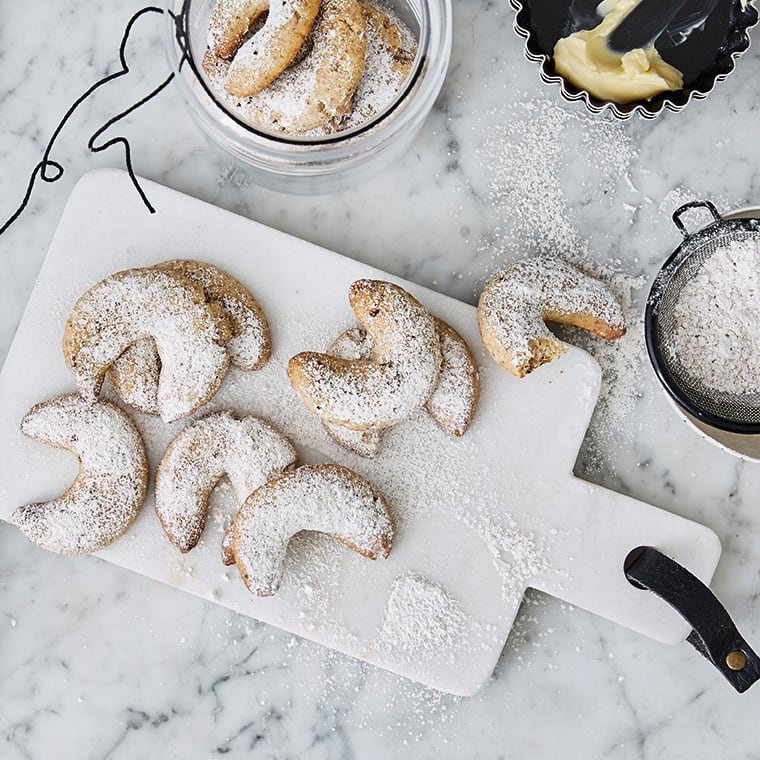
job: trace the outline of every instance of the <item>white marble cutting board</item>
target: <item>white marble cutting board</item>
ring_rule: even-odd
[[[522,381],[498,367],[482,348],[473,307],[147,181],[142,183],[158,213],[149,215],[123,171],[104,170],[85,175],[72,193],[0,377],[0,517],[7,520],[16,506],[60,495],[74,477],[77,465],[72,455],[24,438],[17,430],[21,417],[32,404],[75,388],[59,349],[63,326],[73,302],[87,288],[113,271],[179,257],[202,259],[225,268],[252,290],[271,320],[274,353],[266,368],[254,374],[231,370],[221,391],[201,413],[227,408],[266,417],[291,437],[305,462],[334,461],[353,468],[386,494],[398,529],[391,557],[375,563],[360,557],[329,537],[303,534],[291,543],[282,589],[274,598],[251,598],[234,568],[223,568],[218,552],[229,496],[218,499],[201,544],[188,555],[180,555],[164,537],[149,500],[129,534],[98,555],[107,560],[443,690],[465,695],[476,692],[494,669],[527,586],[538,588],[659,640],[674,643],[684,639],[690,629],[665,603],[627,584],[622,569],[627,552],[640,545],[655,545],[709,583],[721,553],[717,537],[706,527],[573,477],[572,469],[599,391],[600,371],[592,357],[575,348]],[[290,388],[284,368],[290,356],[302,350],[324,350],[339,333],[356,322],[347,303],[347,286],[358,277],[388,278],[405,286],[437,315],[451,323],[470,343],[481,365],[482,397],[475,421],[462,440],[450,438],[424,413],[389,432],[379,458],[366,461],[336,446]],[[183,426],[135,415],[147,443],[153,470],[171,437]],[[94,574],[98,563],[88,558],[71,558],[71,562],[89,562]]]

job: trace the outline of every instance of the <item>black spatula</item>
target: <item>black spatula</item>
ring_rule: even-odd
[[[607,39],[607,46],[615,53],[624,54],[631,50],[647,47],[655,41],[665,30],[688,0],[674,0],[670,2],[663,0],[641,0],[622,20],[618,26],[613,30]]]

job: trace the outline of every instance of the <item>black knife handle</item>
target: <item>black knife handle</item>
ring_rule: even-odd
[[[689,571],[653,547],[640,547],[629,554],[625,564],[625,573],[628,580],[637,587],[651,591],[668,603],[693,627],[687,639],[690,643],[719,670],[738,692],[744,692],[760,678],[760,659],[741,635],[726,610],[707,586]]]

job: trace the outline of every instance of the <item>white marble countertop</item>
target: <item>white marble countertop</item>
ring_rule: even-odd
[[[257,187],[241,168],[206,143],[171,88],[106,134],[128,136],[138,174],[473,303],[485,276],[500,264],[530,253],[557,252],[606,278],[629,301],[630,334],[615,347],[566,332],[600,359],[605,390],[576,467],[576,474],[709,525],[720,536],[724,552],[712,586],[749,642],[760,648],[760,465],[741,461],[699,437],[680,420],[652,378],[640,333],[644,296],[658,265],[680,241],[669,214],[684,201],[707,197],[722,210],[760,204],[760,144],[756,139],[760,54],[753,48],[709,98],[650,123],[590,117],[540,82],[537,67],[524,59],[507,3],[456,0],[453,63],[437,105],[409,154],[395,166],[350,191],[326,196],[288,197]],[[218,754],[251,758],[647,758],[676,757],[744,759],[760,756],[757,726],[760,686],[738,696],[687,644],[667,647],[558,601],[531,592],[491,681],[471,699],[441,694],[94,559],[59,557],[34,548],[13,528],[0,522],[0,757],[4,758],[203,758]],[[95,80],[118,67],[116,53],[125,22],[141,4],[130,1],[16,5],[0,0],[0,124],[0,219],[12,214],[56,124],[73,100]],[[51,156],[66,168],[59,183],[37,183],[27,212],[0,238],[0,358],[4,358],[71,187],[90,168],[124,165],[119,145],[93,156],[85,146],[90,133],[167,76],[158,16],[143,18],[126,53],[133,72],[103,88],[72,117]]]

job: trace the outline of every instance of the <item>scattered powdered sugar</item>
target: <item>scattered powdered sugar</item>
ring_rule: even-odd
[[[14,522],[28,538],[48,550],[65,554],[81,554],[94,552],[112,543],[127,530],[136,517],[146,496],[148,467],[144,444],[137,430],[125,413],[109,402],[101,401],[89,403],[76,393],[56,397],[33,407],[22,420],[21,431],[31,438],[72,451],[80,458],[80,471],[74,483],[60,498],[44,504],[34,504],[18,508],[13,515]]]
[[[415,573],[408,573],[395,579],[386,606],[381,628],[373,643],[380,648],[392,651],[394,656],[412,660],[418,665],[426,661],[439,661],[442,657],[452,664],[456,662],[457,653],[473,645],[475,637],[485,634],[485,628],[464,611],[456,600],[440,586]]]
[[[620,122],[570,111],[551,100],[512,100],[509,106],[489,115],[498,119],[486,129],[483,141],[477,148],[482,173],[486,179],[485,200],[497,215],[509,220],[508,226],[497,223],[478,245],[478,293],[487,277],[507,262],[535,254],[558,256],[608,285],[621,305],[627,326],[626,335],[614,341],[601,340],[581,330],[551,325],[557,335],[594,355],[602,369],[602,389],[584,445],[585,464],[596,470],[608,466],[610,450],[623,445],[626,427],[639,400],[646,362],[641,309],[634,303],[633,294],[646,284],[642,273],[624,273],[620,259],[598,256],[580,233],[572,217],[562,179],[570,175],[567,167],[575,160],[591,161],[598,176],[594,187],[612,188],[623,178],[626,191],[638,193],[629,175],[637,157],[637,149]],[[613,193],[596,199],[595,208],[602,202],[614,202]],[[585,150],[568,149],[577,140]],[[625,210],[636,211],[636,206],[624,203]]]
[[[532,533],[524,531],[510,514],[503,514],[498,524],[492,517],[476,512],[463,516],[463,522],[480,536],[489,552],[502,584],[502,599],[515,605],[519,604],[529,583],[550,570],[545,553]]]
[[[674,332],[667,344],[671,360],[680,364],[690,379],[720,392],[742,395],[760,393],[760,243],[756,237],[733,241],[717,249],[692,276],[680,292],[673,308]]]
[[[490,252],[495,246],[513,254],[529,250],[533,253],[559,255],[574,260],[578,253],[588,251],[588,244],[581,236],[572,219],[562,184],[564,167],[568,160],[567,142],[578,135],[583,144],[594,148],[578,153],[593,160],[600,173],[600,181],[627,175],[637,155],[633,144],[619,125],[606,120],[568,111],[551,101],[514,102],[508,114],[494,114],[499,120],[490,125],[478,150],[481,165],[488,180],[485,199],[496,211],[509,215],[509,230],[497,226],[490,237],[480,243],[481,252]]]

